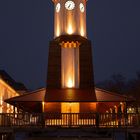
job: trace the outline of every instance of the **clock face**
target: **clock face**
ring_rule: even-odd
[[[79,7],[81,12],[84,12],[84,7],[83,3],[80,3]]]
[[[72,1],[67,1],[65,4],[65,8],[68,10],[73,10],[75,7],[75,3]]]
[[[57,3],[56,8],[56,12],[59,12],[61,7],[60,3]]]

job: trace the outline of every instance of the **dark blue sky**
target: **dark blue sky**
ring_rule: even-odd
[[[53,40],[53,3],[49,0],[0,0],[0,69],[4,69],[14,78],[18,81],[23,82],[29,88],[36,88],[41,87],[45,85],[47,68],[48,48],[49,40]],[[121,73],[130,78],[135,76],[135,72],[140,69],[140,0],[88,0],[87,5],[87,19],[88,39],[92,40],[92,44],[94,49],[93,52],[95,80],[97,82],[106,79],[114,73]]]

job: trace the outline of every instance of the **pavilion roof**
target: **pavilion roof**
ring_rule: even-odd
[[[45,90],[46,92],[45,88],[37,90],[30,92],[26,93],[20,96],[12,97],[14,98],[6,99],[5,101],[9,103],[16,102],[42,102],[44,100],[45,96]]]
[[[46,92],[45,101],[48,102],[95,102],[97,101],[94,89],[47,89]]]
[[[21,109],[28,112],[41,112],[42,110],[42,102],[119,102],[134,101],[134,99],[129,97],[111,92],[97,88],[95,88],[95,93],[93,90],[81,89],[82,90],[74,89],[47,89],[47,90],[44,88],[29,92],[23,95],[15,97],[6,100],[4,101]]]
[[[126,96],[126,95],[117,94],[117,93],[104,90],[99,88],[95,88],[96,98],[97,98],[97,102],[119,102],[130,101],[134,101],[134,98]]]
[[[20,96],[12,97],[14,98],[6,99],[5,102],[6,102],[25,111],[30,112],[38,112],[36,113],[42,112],[42,101],[44,100],[46,91],[45,88],[41,88],[43,89],[34,90],[36,91],[29,92]]]
[[[95,95],[93,91],[94,90],[80,89],[82,90],[76,89],[49,89],[41,88],[43,89],[39,89],[20,96],[15,97],[5,100],[8,103],[12,104],[16,102],[43,102],[41,101],[50,102],[117,102],[126,101],[130,101],[135,100],[126,96],[118,94],[104,90],[97,88],[95,88]]]

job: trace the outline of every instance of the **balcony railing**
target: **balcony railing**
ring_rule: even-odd
[[[117,127],[115,128],[122,127],[136,127],[140,125],[140,114],[132,114],[134,113],[127,114],[119,113],[121,114],[115,113],[90,113],[42,113],[38,114],[18,113],[2,113],[4,114],[0,114],[0,127],[44,127],[88,127],[95,127],[104,128]]]

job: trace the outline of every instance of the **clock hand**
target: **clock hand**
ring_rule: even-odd
[[[68,7],[69,9],[71,6],[71,4],[69,4]]]

